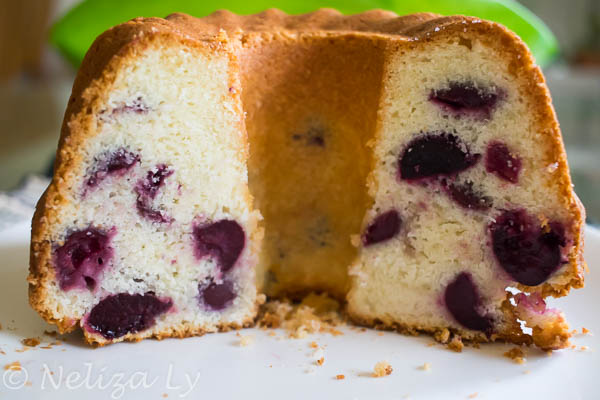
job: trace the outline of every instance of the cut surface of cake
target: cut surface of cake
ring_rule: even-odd
[[[450,333],[476,342],[502,340],[553,349],[567,346],[569,330],[561,311],[546,307],[544,297],[566,295],[570,289],[583,286],[583,209],[573,192],[561,136],[544,79],[523,42],[500,25],[470,17],[421,14],[400,17],[382,10],[347,16],[328,9],[294,17],[275,10],[242,17],[222,10],[200,20],[180,13],[160,18],[136,19],[105,32],[92,45],[79,72],[66,113],[52,183],[40,201],[33,220],[29,284],[31,305],[47,320],[66,332],[81,326],[88,341],[100,344],[151,337],[185,336],[251,325],[263,297],[300,297],[315,290],[346,301],[348,314],[357,323],[409,332],[426,331],[448,339]]]

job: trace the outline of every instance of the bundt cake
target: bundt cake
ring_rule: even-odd
[[[445,341],[452,335],[479,342],[499,339],[553,350],[567,345],[570,332],[561,311],[545,307],[545,296],[562,296],[583,285],[583,242],[584,210],[573,191],[559,128],[542,74],[521,40],[498,24],[469,17],[421,14],[399,17],[388,11],[371,11],[349,17],[328,9],[293,17],[275,9],[244,17],[223,10],[201,19],[177,13],[165,18],[139,18],[110,29],[94,42],[80,68],[65,115],[53,180],[38,204],[31,229],[30,304],[63,333],[81,325],[87,341],[100,344],[151,337],[187,336],[251,325],[264,295],[297,297],[316,290],[347,301],[347,314],[357,323],[409,332],[426,331]]]

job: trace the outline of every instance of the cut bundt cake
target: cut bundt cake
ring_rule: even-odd
[[[546,307],[545,296],[561,296],[583,285],[583,209],[573,192],[560,133],[543,78],[523,42],[500,25],[468,17],[421,14],[402,17],[379,10],[346,17],[331,9],[294,17],[270,9],[258,15],[240,16],[222,10],[200,20],[178,13],[165,18],[136,19],[105,32],[92,45],[80,69],[66,113],[52,182],[40,201],[33,220],[29,282],[31,306],[65,333],[80,325],[88,341],[100,344],[149,337],[185,336],[250,325],[264,296],[295,298],[316,290],[347,301],[347,312],[356,323],[411,332],[426,331],[445,341],[452,335],[476,341],[503,340],[551,349],[565,347],[570,333],[561,311]]]

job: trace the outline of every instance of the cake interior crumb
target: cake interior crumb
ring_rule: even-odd
[[[304,298],[301,302],[294,302],[288,299],[267,301],[261,308],[257,321],[259,326],[269,328],[282,328],[287,331],[290,338],[303,338],[312,333],[329,333],[335,336],[344,334],[335,327],[344,323],[342,316],[340,303],[325,294],[319,294],[311,293]]]
[[[240,340],[239,343],[239,344],[241,347],[245,347],[250,345],[254,343],[254,336],[250,335],[239,335]]]
[[[391,374],[393,370],[391,365],[386,361],[381,361],[377,363],[376,362],[372,376],[375,377],[381,377],[386,376]]]
[[[515,363],[520,364],[524,364],[525,362],[525,355],[523,351],[520,347],[514,347],[504,353],[504,356],[513,360]]]
[[[454,335],[450,341],[447,345],[448,349],[449,349],[455,352],[459,352],[460,353],[464,347],[464,345],[460,336]]]
[[[427,362],[425,363],[421,366],[418,368],[424,371],[430,371],[431,369],[431,364]]]

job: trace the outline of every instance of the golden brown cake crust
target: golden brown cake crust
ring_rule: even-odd
[[[272,9],[256,15],[240,16],[227,11],[218,11],[204,18],[197,19],[183,14],[173,14],[166,18],[138,18],[115,27],[102,34],[89,49],[77,76],[65,115],[58,147],[53,180],[38,203],[32,223],[29,284],[30,303],[48,322],[56,324],[61,332],[71,331],[78,325],[76,320],[55,318],[48,305],[53,301],[46,294],[46,288],[56,278],[51,260],[52,246],[45,238],[50,227],[57,222],[57,208],[69,201],[63,195],[69,191],[74,179],[70,171],[82,162],[76,150],[85,139],[96,134],[93,116],[123,61],[132,58],[152,41],[159,41],[167,46],[174,41],[184,41],[193,47],[224,51],[237,58],[230,42],[232,38],[240,39],[242,45],[265,34],[275,40],[300,34],[312,37],[367,37],[380,42],[384,46],[418,46],[429,41],[439,40],[459,34],[467,38],[475,37],[496,47],[503,53],[515,76],[527,85],[525,89],[536,99],[533,113],[538,126],[552,145],[552,152],[546,156],[548,160],[558,159],[558,167],[554,175],[561,192],[561,199],[573,222],[567,230],[572,240],[572,247],[567,266],[563,267],[561,274],[564,278],[560,284],[547,284],[522,289],[541,292],[542,296],[565,296],[571,287],[582,288],[585,265],[583,258],[583,234],[585,214],[583,207],[573,192],[559,127],[543,75],[523,42],[514,34],[498,24],[470,17],[456,16],[446,17],[425,13],[399,17],[390,11],[375,10],[351,16],[344,16],[335,10],[323,9],[309,14],[292,16]],[[156,334],[156,337],[199,335],[203,331],[189,331],[182,328]],[[557,336],[564,344],[563,331],[540,340],[539,347],[562,347],[556,344]],[[522,336],[506,331],[503,338],[515,342],[523,341]],[[377,325],[377,321],[365,320],[359,316],[355,316],[356,321],[371,326]],[[136,340],[145,336],[141,333],[127,336],[129,340]],[[415,330],[414,326],[400,329]],[[220,329],[238,328],[225,326]],[[473,340],[485,340],[482,336]]]

